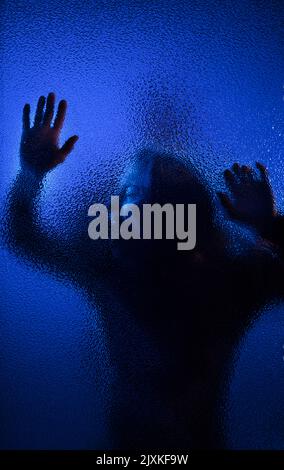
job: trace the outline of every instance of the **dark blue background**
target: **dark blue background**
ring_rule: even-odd
[[[63,138],[77,132],[81,139],[66,163],[48,176],[41,204],[41,216],[47,230],[68,238],[72,236],[72,220],[80,210],[84,213],[99,193],[111,193],[112,181],[128,164],[136,150],[149,144],[190,157],[206,174],[213,187],[222,187],[222,169],[236,161],[252,163],[257,159],[268,165],[279,208],[283,208],[283,35],[281,31],[283,8],[280,1],[187,1],[169,0],[141,1],[7,0],[1,3],[3,15],[1,26],[2,60],[1,193],[2,202],[19,165],[18,150],[21,128],[21,109],[26,101],[34,107],[38,96],[53,91],[69,101],[69,110]],[[82,295],[71,288],[27,267],[4,249],[2,253],[1,288],[1,448],[99,448],[109,445],[103,410],[107,405],[107,390],[100,387],[106,376],[107,353],[100,327],[100,311],[91,314]],[[284,308],[279,306],[268,306],[263,317],[254,325],[241,345],[232,380],[228,426],[230,447],[284,448],[284,365],[283,361],[284,327]]]

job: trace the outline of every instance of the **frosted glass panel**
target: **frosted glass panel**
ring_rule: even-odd
[[[145,148],[154,148],[190,160],[205,176],[212,189],[224,189],[223,170],[235,162],[253,164],[257,159],[269,167],[278,207],[283,209],[283,39],[281,29],[282,5],[276,1],[167,1],[87,0],[83,2],[58,0],[5,0],[2,4],[1,36],[2,64],[1,202],[4,208],[7,194],[19,168],[19,149],[22,107],[28,101],[34,113],[38,97],[54,90],[58,99],[66,98],[69,106],[61,142],[76,133],[80,137],[75,149],[64,163],[47,176],[40,202],[40,219],[46,233],[55,239],[62,237],[71,246],[80,224],[86,223],[87,207],[96,200],[107,202],[119,185],[120,176],[127,170],[136,153]],[[109,361],[106,332],[102,323],[100,304],[94,305],[79,286],[66,277],[36,269],[34,265],[2,247],[1,305],[1,448],[111,448],[112,442],[106,416],[113,399],[112,388],[116,373]],[[228,447],[254,447],[283,448],[284,442],[280,423],[284,422],[282,341],[284,326],[281,305],[274,314],[265,316],[242,343],[232,383],[228,422]],[[258,394],[257,407],[252,387],[258,388],[264,367],[272,376],[281,378],[266,384]],[[243,430],[262,426],[263,433],[254,435]],[[270,411],[259,421],[259,412],[264,406]],[[90,253],[89,264],[95,263],[97,253]],[[140,337],[133,324],[133,338]],[[246,412],[248,404],[254,404],[250,414]],[[118,305],[115,310],[122,312],[124,306]],[[149,358],[154,353],[148,344]]]

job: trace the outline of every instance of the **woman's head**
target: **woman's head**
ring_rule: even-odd
[[[212,196],[203,178],[191,164],[167,154],[144,150],[137,155],[131,167],[122,180],[120,196],[120,205],[127,204],[135,204],[142,210],[143,204],[158,204],[162,206],[169,203],[175,209],[177,204],[184,204],[184,229],[190,231],[188,224],[188,204],[196,204],[196,245],[194,249],[183,256],[183,259],[193,258],[192,254],[196,255],[208,250],[213,243],[215,233],[214,220],[214,206]],[[144,260],[162,258],[166,260],[180,258],[183,254],[177,256],[177,244],[179,240],[177,236],[175,226],[175,236],[173,240],[165,239],[165,223],[163,218],[163,240],[131,240],[120,243],[123,248],[123,257],[127,258],[135,252],[137,257],[141,256]],[[144,218],[140,221],[141,231],[143,231]],[[152,226],[152,235],[154,230]]]

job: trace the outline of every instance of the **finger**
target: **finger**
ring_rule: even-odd
[[[256,166],[260,173],[261,177],[262,180],[268,183],[269,183],[269,176],[267,168],[262,164],[260,162],[256,162]]]
[[[231,217],[236,219],[238,218],[238,214],[237,210],[236,210],[227,194],[220,192],[217,193],[217,194],[223,206],[228,212]]]
[[[23,109],[23,131],[27,131],[30,127],[30,105],[26,103]]]
[[[233,164],[232,168],[235,174],[238,176],[240,175],[241,169],[240,165],[237,162]]]
[[[230,170],[226,169],[224,172],[224,177],[226,182],[229,187],[232,187],[236,182],[236,180],[234,175]]]
[[[249,166],[243,165],[241,167],[241,175],[245,180],[249,181],[253,179],[252,169]]]
[[[45,98],[44,96],[40,96],[40,97],[38,100],[35,117],[34,122],[34,127],[40,127],[43,117],[43,111],[45,103]]]
[[[54,130],[55,128],[58,132],[59,131],[62,129],[64,122],[67,108],[67,104],[66,100],[61,100],[59,104],[57,114],[54,123]]]
[[[61,155],[63,159],[73,150],[75,144],[79,138],[77,135],[74,135],[67,140],[61,148],[60,151],[60,155]]]
[[[47,96],[46,108],[43,120],[43,125],[46,126],[50,126],[53,116],[54,112],[55,98],[55,94],[53,93],[49,93],[48,98]]]

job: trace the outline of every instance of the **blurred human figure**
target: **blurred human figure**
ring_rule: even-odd
[[[61,148],[58,144],[60,131],[63,125],[67,105],[66,101],[61,101],[53,124],[55,96],[50,92],[45,105],[45,98],[40,96],[32,128],[30,122],[30,107],[25,105],[23,115],[23,133],[20,151],[21,168],[7,200],[7,241],[11,249],[39,268],[47,269],[58,277],[66,276],[77,287],[83,289],[90,303],[101,306],[101,314],[108,334],[111,359],[116,372],[113,387],[113,398],[109,419],[115,448],[213,448],[226,446],[223,420],[226,389],[230,376],[230,366],[235,349],[255,310],[279,291],[278,280],[282,267],[273,250],[264,245],[253,244],[244,256],[229,256],[225,236],[215,222],[215,199],[202,177],[192,165],[173,156],[147,151],[138,153],[131,170],[122,181],[120,193],[122,202],[148,203],[197,204],[197,247],[189,252],[176,250],[176,240],[136,240],[111,242],[105,252],[104,262],[100,262],[91,255],[95,243],[98,252],[103,244],[100,240],[94,242],[87,237],[87,225],[81,228],[80,236],[71,241],[48,236],[41,226],[37,216],[38,201],[45,175],[65,160],[77,140],[77,136],[70,137]],[[233,205],[224,193],[221,198],[231,215],[242,215],[247,220],[249,209],[233,185],[238,204]],[[274,210],[272,194],[266,185],[264,198],[265,217],[271,216]],[[262,211],[257,212],[253,207],[254,219],[259,224]]]

